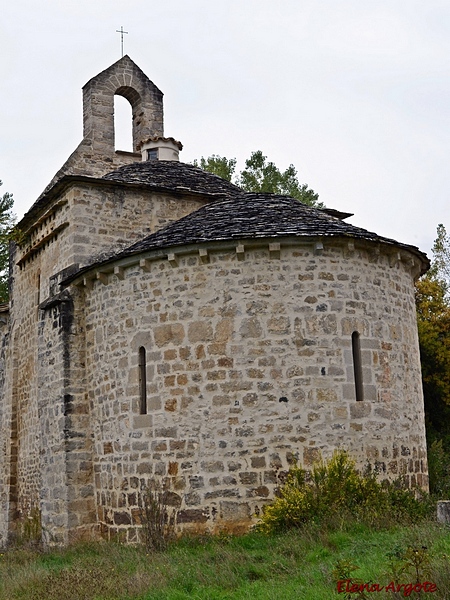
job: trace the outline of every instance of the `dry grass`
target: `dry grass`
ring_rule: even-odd
[[[61,551],[41,552],[26,549],[9,551],[0,556],[0,600],[179,600],[184,598],[207,600],[230,600],[241,599],[276,600],[280,599],[330,600],[337,596],[332,573],[338,561],[350,561],[360,567],[357,576],[366,581],[389,581],[388,554],[397,549],[405,549],[412,543],[425,543],[430,549],[431,578],[438,584],[440,592],[432,594],[432,600],[446,600],[450,598],[450,573],[448,557],[450,553],[450,530],[428,523],[419,527],[376,531],[357,525],[330,532],[310,527],[280,535],[251,534],[237,538],[232,537],[192,539],[187,538],[172,544],[165,551],[150,553],[146,549],[106,543],[77,545]]]

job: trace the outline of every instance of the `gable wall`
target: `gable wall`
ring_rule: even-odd
[[[162,193],[150,193],[117,186],[93,188],[88,185],[80,185],[73,188],[70,193],[73,219],[73,228],[69,246],[72,262],[82,265],[88,264],[101,253],[126,247],[161,228],[183,217],[204,205],[208,202],[200,198],[188,197],[176,197]]]

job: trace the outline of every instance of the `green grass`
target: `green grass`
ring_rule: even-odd
[[[41,552],[24,549],[9,550],[0,555],[0,600],[179,600],[183,599],[212,600],[256,599],[261,600],[331,600],[335,598],[345,598],[347,594],[337,594],[333,572],[339,560],[359,566],[353,577],[386,585],[391,579],[388,554],[398,554],[410,547],[428,547],[426,553],[430,560],[430,579],[439,585],[439,592],[419,595],[433,600],[450,599],[450,529],[428,522],[414,527],[374,531],[363,525],[354,525],[330,532],[311,527],[275,535],[253,533],[240,537],[200,538],[185,538],[173,544],[164,552],[150,554],[141,548],[107,543],[77,545],[64,550]],[[367,594],[371,598],[399,598],[404,596],[383,593]],[[414,580],[406,573],[402,582],[407,583]],[[420,597],[414,591],[410,598]]]

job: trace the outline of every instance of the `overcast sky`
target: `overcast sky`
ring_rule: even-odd
[[[238,159],[238,170],[253,150],[259,149],[282,169],[293,163],[301,180],[317,191],[325,205],[355,214],[349,222],[430,252],[438,222],[450,229],[450,4],[448,0],[168,0],[153,2],[146,0],[16,0],[10,3],[3,0],[0,15],[1,60],[0,163],[1,192],[13,192],[17,215],[21,218],[82,139],[82,85],[121,57],[119,28],[123,25],[125,51],[165,94],[165,134],[183,142],[182,161],[187,162],[213,153]],[[127,142],[120,138],[119,149],[127,149]]]

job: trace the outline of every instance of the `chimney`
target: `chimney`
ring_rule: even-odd
[[[143,141],[139,146],[142,156],[142,161],[151,161],[155,160],[164,161],[179,161],[179,153],[183,147],[180,142],[171,137],[154,136]]]

